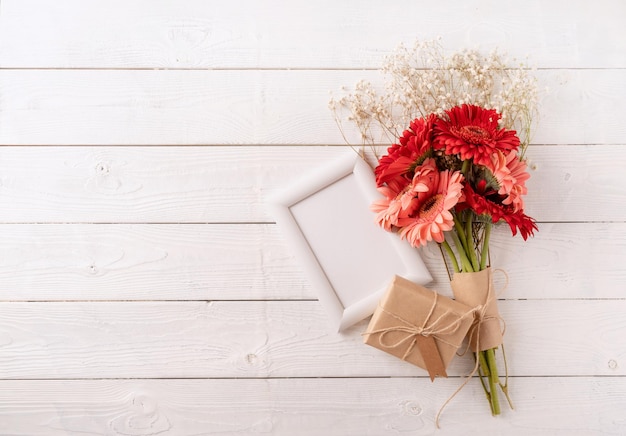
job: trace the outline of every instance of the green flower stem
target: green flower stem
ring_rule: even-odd
[[[455,214],[453,218],[454,220],[455,229],[460,240],[461,240],[463,246],[459,247],[459,250],[463,249],[466,253],[467,251],[467,245],[465,233],[463,226],[463,225],[459,219],[459,217]]]
[[[462,271],[469,272],[473,271],[470,261],[468,259],[462,244],[459,239],[459,236],[454,231],[450,233],[453,239],[454,243],[458,250],[462,266]]]
[[[467,215],[465,235],[467,239],[466,241],[467,247],[467,253],[472,266],[474,272],[480,271],[479,268],[479,264],[476,255],[473,239],[473,232],[472,230],[474,214],[470,211]]]
[[[478,352],[478,357],[483,376],[489,376],[489,369],[487,361],[484,352]]]
[[[486,268],[487,261],[489,254],[489,246],[490,236],[492,225],[491,221],[485,224],[484,236],[483,241],[483,246],[481,252],[480,272]]]
[[[502,343],[501,348],[502,356],[504,365],[505,373],[505,382],[503,385],[500,381],[500,387],[506,398],[511,409],[514,409],[514,407],[511,399],[508,393],[508,368],[505,350],[504,346]]]
[[[472,161],[468,159],[469,160],[464,160],[461,168],[461,172],[467,180],[467,174],[471,165]]]
[[[452,249],[446,240],[442,241],[442,245],[446,251],[453,265],[454,272],[457,273],[457,272],[461,272],[458,262],[454,253]]]
[[[489,382],[490,398],[491,407],[493,415],[500,415],[500,407],[497,388],[499,384],[498,374],[495,357],[495,349],[493,348],[480,353],[485,353],[485,357],[489,368],[489,374],[488,378]]]
[[[493,414],[493,408],[491,404],[491,398],[490,394],[489,389],[485,383],[484,378],[489,376],[489,368],[483,351],[474,354],[475,359],[477,359],[479,363],[479,369],[478,373],[480,381],[488,402]]]

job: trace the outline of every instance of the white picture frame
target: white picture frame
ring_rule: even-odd
[[[382,195],[377,191],[373,172],[369,165],[353,152],[345,157],[304,177],[283,191],[274,195],[269,201],[271,212],[318,295],[319,300],[328,314],[333,331],[342,331],[372,314],[390,281],[396,274],[422,285],[433,280],[418,252],[396,234],[385,231],[374,222],[375,215],[369,208],[370,204]]]

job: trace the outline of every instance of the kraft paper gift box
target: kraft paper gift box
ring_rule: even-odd
[[[396,275],[388,287],[373,315],[364,336],[365,343],[427,370],[432,381],[437,376],[447,377],[446,370],[473,324],[476,310],[471,307],[451,299]]]

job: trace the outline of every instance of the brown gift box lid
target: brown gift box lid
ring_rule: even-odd
[[[441,295],[424,287],[398,276],[394,276],[372,317],[364,336],[365,343],[429,371],[432,380],[436,375],[447,376],[445,371],[474,321],[475,310],[469,306]]]

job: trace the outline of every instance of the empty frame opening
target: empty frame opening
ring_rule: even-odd
[[[370,290],[384,287],[390,279],[389,271],[396,269],[404,263],[399,252],[390,249],[389,237],[398,237],[375,227],[374,214],[369,208],[370,199],[360,187],[353,172],[324,188],[322,195],[317,191],[289,207],[291,213],[298,224],[303,235],[344,308],[351,306],[363,299],[364,289]]]

